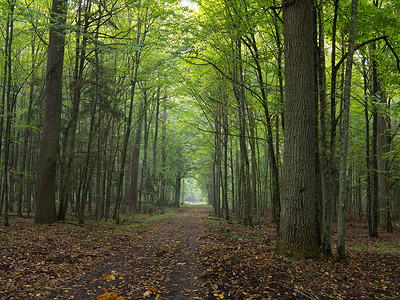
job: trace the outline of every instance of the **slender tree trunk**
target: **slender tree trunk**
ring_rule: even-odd
[[[6,112],[6,127],[4,141],[4,148],[3,152],[1,156],[5,155],[4,156],[3,163],[3,180],[1,196],[1,207],[4,200],[4,209],[3,222],[4,226],[9,226],[9,219],[8,215],[10,208],[10,201],[9,180],[12,180],[9,178],[10,156],[11,132],[12,120],[12,116],[14,112],[14,108],[16,99],[16,95],[11,95],[12,73],[12,46],[13,40],[14,18],[14,14],[15,2],[9,2],[9,9],[10,9],[7,20],[7,26],[6,30],[8,35],[7,39],[7,44],[6,59],[5,59],[7,79],[3,82],[8,82],[3,88],[7,90],[6,95],[6,103],[7,107]],[[0,214],[1,216],[1,209]]]
[[[214,197],[214,205],[215,213],[217,217],[222,217],[221,210],[221,155],[221,130],[220,115],[218,112],[215,116],[215,147],[214,170]],[[219,107],[218,110],[219,112]]]
[[[368,74],[365,63],[364,57],[362,62],[363,68],[364,92],[365,96],[366,94],[365,101],[365,106],[364,111],[366,128],[365,143],[366,141],[365,152],[366,178],[366,209],[368,228],[368,233],[370,237],[374,236],[377,232],[373,233],[372,214],[372,203],[371,180],[371,170],[370,137],[370,119],[369,114],[368,95],[367,97],[368,91],[368,86],[367,82]]]
[[[315,165],[315,172],[316,176],[315,180],[316,192],[316,204],[315,202],[316,218],[317,242],[321,249],[322,241],[322,236],[321,232],[322,230],[323,208],[323,192],[321,164],[319,146],[319,117],[318,113],[319,103],[319,71],[321,68],[319,61],[320,56],[318,49],[318,39],[317,21],[318,15],[316,6],[313,11],[314,43],[314,82],[315,86],[314,97],[315,104],[314,104],[317,109],[317,113],[315,116],[314,123],[315,131],[314,129],[315,139],[316,146],[314,147],[318,150],[314,153]]]
[[[258,202],[257,187],[257,178],[258,176],[257,171],[256,154],[255,131],[255,122],[253,112],[252,113],[248,107],[247,107],[249,123],[249,131],[250,135],[249,140],[250,149],[251,167],[251,183],[252,205],[252,209],[253,213],[258,213],[257,202]]]
[[[154,210],[156,193],[155,190],[156,177],[157,165],[157,153],[158,131],[159,123],[160,91],[160,86],[157,87],[156,102],[156,109],[154,130],[153,151],[152,169],[151,186],[151,211],[153,214]]]
[[[232,46],[233,54],[236,59],[234,62],[233,73],[233,77],[235,81],[233,88],[238,107],[239,129],[239,141],[241,166],[242,170],[241,179],[241,194],[240,198],[243,202],[244,207],[243,214],[244,225],[246,226],[253,227],[252,211],[251,207],[252,203],[251,195],[250,170],[250,165],[248,156],[248,152],[246,140],[246,103],[246,96],[242,83],[244,82],[242,66],[242,60],[241,39],[238,38],[232,42]]]
[[[373,126],[372,130],[373,134],[372,139],[372,192],[372,234],[371,236],[378,236],[378,220],[379,220],[378,216],[379,212],[378,197],[378,175],[377,171],[378,167],[377,150],[377,120],[378,116],[376,104],[375,103],[373,110]]]
[[[175,207],[179,207],[180,200],[181,182],[181,174],[178,170],[177,176],[176,174],[175,185]]]
[[[161,153],[162,151],[161,158],[161,180],[160,195],[159,204],[164,210],[164,207],[166,203],[166,158],[167,160],[166,153],[166,129],[167,113],[167,109],[165,106],[163,109],[162,123],[161,144]]]
[[[147,195],[148,191],[147,187],[148,177],[148,157],[147,159],[148,154],[147,154],[149,135],[149,125],[147,119],[147,111],[145,108],[144,115],[144,135],[143,156],[141,174],[141,178],[139,198],[138,207],[138,208],[140,212],[142,207],[141,203],[142,199],[142,193],[146,201],[147,199]]]
[[[361,172],[357,172],[357,213],[359,218],[362,219],[363,217],[362,199],[362,185],[361,178],[362,174]]]
[[[236,202],[237,202],[236,198],[237,193],[234,191],[236,191],[235,180],[235,171],[234,164],[233,149],[232,151],[233,145],[233,140],[231,139],[230,153],[230,160],[231,178],[231,186],[232,204],[232,214],[235,214],[236,212]]]
[[[224,142],[224,165],[223,163],[224,170],[223,175],[224,173],[224,178],[223,183],[224,181],[223,190],[223,205],[225,214],[225,218],[226,220],[230,220],[229,208],[228,201],[228,153],[229,131],[228,111],[225,104],[223,111],[223,120]]]
[[[111,154],[108,160],[105,156],[106,174],[108,175],[103,179],[107,182],[104,183],[105,189],[104,217],[107,222],[110,216],[111,196],[111,192],[113,176],[115,168],[115,163],[117,155],[118,149],[119,148],[114,145],[118,145],[119,141],[119,134],[116,142],[114,142],[115,136],[116,135],[115,130],[115,122],[116,121],[112,120],[111,129],[111,137],[109,143],[110,147],[109,148],[114,150],[114,153],[111,149]],[[119,133],[119,126],[117,130]]]
[[[279,232],[280,212],[280,197],[279,174],[277,155],[274,149],[273,134],[270,114],[268,104],[268,95],[266,83],[267,81],[265,75],[265,80],[262,72],[262,68],[260,62],[260,56],[254,34],[252,34],[248,39],[242,39],[251,52],[256,68],[258,84],[261,94],[262,103],[266,119],[267,131],[268,155],[271,167],[272,185],[272,195],[273,211],[274,221],[277,225],[277,229]],[[278,48],[278,60],[282,54]],[[283,86],[279,96],[283,98]],[[278,47],[280,46],[280,39],[277,38]],[[282,112],[282,125],[284,116]],[[278,71],[282,72],[278,65]],[[282,74],[278,72],[278,76],[282,76]],[[280,77],[280,84],[283,84]],[[279,146],[279,141],[277,138],[277,142]],[[278,31],[276,35],[280,35]]]
[[[4,50],[4,64],[3,73],[1,101],[0,110],[0,154],[3,150],[4,126],[4,117],[5,115],[6,103],[7,85],[9,69],[8,70],[9,65],[9,61],[11,56],[10,41],[10,37],[11,25],[13,18],[12,14],[13,6],[9,0],[7,4],[8,4],[10,10],[7,15],[7,19],[5,31]],[[4,199],[3,194],[4,196],[4,190],[2,177],[3,173],[0,173],[0,216],[2,216],[3,211]],[[0,167],[3,159],[3,155],[0,155]]]
[[[132,124],[133,108],[134,98],[138,75],[138,71],[140,59],[140,55],[138,52],[134,61],[135,63],[133,78],[131,82],[131,92],[129,108],[126,130],[124,137],[123,146],[121,156],[122,154],[121,161],[121,165],[119,173],[117,188],[116,203],[113,217],[118,224],[120,222],[119,218],[121,201],[122,201],[122,193],[125,168],[127,152],[129,141]]]
[[[113,219],[114,218],[118,224],[119,222],[119,212],[122,199],[122,192],[125,169],[127,150],[130,136],[132,119],[133,115],[133,105],[136,85],[138,80],[138,73],[142,58],[142,47],[134,53],[133,60],[134,65],[133,68],[133,74],[131,84],[131,99],[129,108],[127,124],[126,130],[124,138],[121,161],[120,173],[118,178],[116,202]],[[136,29],[136,45],[144,45],[146,39],[147,31],[148,11],[147,8],[144,16],[138,15]]]
[[[66,130],[65,137],[66,140],[65,145],[64,154],[66,165],[61,171],[62,175],[60,177],[62,177],[59,197],[60,199],[60,204],[58,214],[58,220],[66,220],[67,204],[70,191],[71,179],[71,172],[74,155],[75,139],[79,113],[79,109],[81,97],[83,74],[86,58],[86,46],[88,37],[87,33],[89,25],[89,18],[91,7],[91,2],[90,0],[86,3],[85,10],[83,31],[80,27],[81,25],[81,12],[82,0],[80,0],[78,4],[78,18],[77,22],[78,32],[76,39],[75,66],[74,73],[73,99],[71,119]],[[82,30],[82,43],[80,42],[81,30]]]
[[[282,129],[284,129],[284,88],[283,77],[284,79],[283,70],[283,47],[281,39],[281,27],[279,23],[280,22],[279,18],[275,18],[274,21],[275,33],[277,52],[277,69],[278,73],[279,89],[279,105],[281,118]],[[276,160],[279,161],[279,155],[277,152],[276,156]],[[278,130],[278,125],[277,127],[277,132]],[[274,1],[274,6],[275,4],[275,0]]]
[[[377,131],[377,139],[376,144],[377,150],[377,160],[378,192],[379,214],[379,226],[389,232],[393,230],[390,218],[390,200],[389,183],[386,174],[388,170],[388,161],[384,157],[390,150],[387,128],[387,118],[386,114],[387,104],[379,79],[377,62],[375,52],[376,48],[375,43],[371,43],[372,48],[371,55],[373,56],[372,63],[372,95],[377,103],[378,108],[377,111],[376,123]]]
[[[80,184],[82,193],[78,193],[80,196],[80,206],[78,206],[78,215],[79,223],[82,224],[84,223],[84,218],[88,192],[90,184],[92,177],[93,167],[90,163],[92,154],[92,148],[93,140],[95,136],[95,123],[97,107],[98,97],[98,75],[96,75],[95,92],[94,102],[93,103],[91,112],[89,130],[87,146],[86,151],[86,155],[85,164],[83,169],[83,173],[82,180]],[[96,58],[96,65],[98,64],[98,60]]]
[[[336,129],[337,125],[336,114],[336,79],[337,73],[335,59],[336,61],[336,33],[338,16],[339,0],[334,0],[334,12],[332,28],[332,41],[331,64],[332,71],[331,78],[331,88],[330,133],[330,147],[329,147],[330,152],[328,157],[325,150],[321,149],[322,167],[325,176],[325,180],[323,180],[324,187],[323,218],[323,226],[322,249],[323,253],[329,256],[332,254],[331,246],[333,206],[335,195],[334,191],[335,185],[335,171],[336,161],[335,157],[336,147]],[[324,118],[320,117],[321,125],[321,140],[323,144],[325,140],[322,135],[326,135],[323,129],[324,123]],[[321,114],[326,106],[325,103],[321,103]],[[322,84],[324,78],[320,78]],[[322,149],[326,145],[322,145],[321,144]],[[326,159],[324,162],[324,157],[326,154]],[[324,51],[321,47],[320,52]],[[320,93],[324,92],[321,88]],[[320,43],[322,38],[320,35]],[[327,144],[326,149],[328,148]]]
[[[147,105],[147,99],[146,94],[148,90],[144,89],[143,93],[145,98],[139,103],[139,110],[138,108],[139,114],[137,124],[136,134],[135,139],[133,152],[132,159],[132,165],[131,184],[130,197],[131,211],[137,211],[138,209],[137,205],[138,201],[138,191],[139,169],[140,149],[141,143],[142,129],[144,110]]]
[[[400,183],[398,182],[396,182],[393,188],[394,188],[393,195],[393,216],[392,214],[393,219],[398,221],[400,218]]]
[[[347,175],[347,166],[348,144],[349,131],[350,109],[351,86],[352,66],[355,46],[355,42],[357,19],[358,0],[352,0],[351,16],[348,51],[346,67],[346,72],[344,94],[342,117],[341,140],[340,166],[339,171],[339,192],[338,215],[338,226],[337,249],[337,258],[339,262],[346,262],[345,245],[345,234],[346,228],[345,217],[346,213],[345,206],[348,190],[347,184],[348,180]]]

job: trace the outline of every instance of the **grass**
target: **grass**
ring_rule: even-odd
[[[174,215],[178,213],[178,208],[165,208],[163,213],[153,214],[138,214],[128,220],[129,226],[130,227],[146,227],[156,223],[158,223],[162,221],[166,218],[170,216]]]
[[[210,209],[213,207],[205,202],[198,202],[196,203],[186,202],[180,207],[200,206],[198,207],[206,208],[210,208]]]

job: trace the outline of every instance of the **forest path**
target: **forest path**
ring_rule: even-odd
[[[137,236],[125,236],[127,245],[115,253],[111,258],[106,260],[95,269],[89,270],[83,278],[75,282],[69,283],[65,287],[60,287],[59,292],[53,299],[95,299],[100,295],[112,297],[112,292],[127,299],[206,299],[208,294],[200,278],[204,271],[198,262],[202,246],[201,240],[205,238],[205,228],[202,217],[210,211],[196,205],[179,209],[179,213],[167,217],[162,221],[147,228],[143,232],[143,237],[137,240]]]
[[[276,235],[274,224],[265,219],[252,230],[234,221],[229,222],[211,215],[211,210],[200,207],[191,206],[182,208],[172,215],[153,216],[151,226],[148,219],[137,216],[134,220],[127,220],[122,226],[109,222],[87,222],[84,227],[71,223],[46,224],[39,226],[33,225],[33,218],[20,218],[13,216],[9,227],[0,227],[0,299],[41,299],[109,300],[114,299],[172,299],[325,299],[400,299],[400,222],[394,222],[394,234],[381,232],[378,238],[368,238],[366,220],[354,220],[348,224],[347,247],[348,265],[337,264],[334,257],[323,257],[319,260],[298,261],[274,254]]]

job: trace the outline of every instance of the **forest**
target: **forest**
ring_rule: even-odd
[[[400,298],[400,2],[387,0],[63,0],[3,0],[0,4],[0,212],[2,226],[0,230],[0,298],[9,299],[266,299]]]

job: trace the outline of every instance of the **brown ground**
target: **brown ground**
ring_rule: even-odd
[[[110,223],[91,223],[82,227],[64,223],[38,226],[32,225],[32,219],[11,218],[11,227],[0,228],[0,299],[119,299],[177,299],[400,299],[400,224],[395,224],[395,233],[390,235],[381,233],[381,237],[373,239],[368,238],[364,221],[351,222],[348,226],[347,254],[349,259],[349,265],[336,264],[333,258],[323,258],[318,261],[296,261],[276,255],[273,251],[275,236],[272,224],[266,222],[254,229],[249,229],[235,223],[228,223],[210,216],[211,210],[193,206],[182,209],[177,213],[146,226],[137,226],[138,218],[133,222],[118,226]]]

